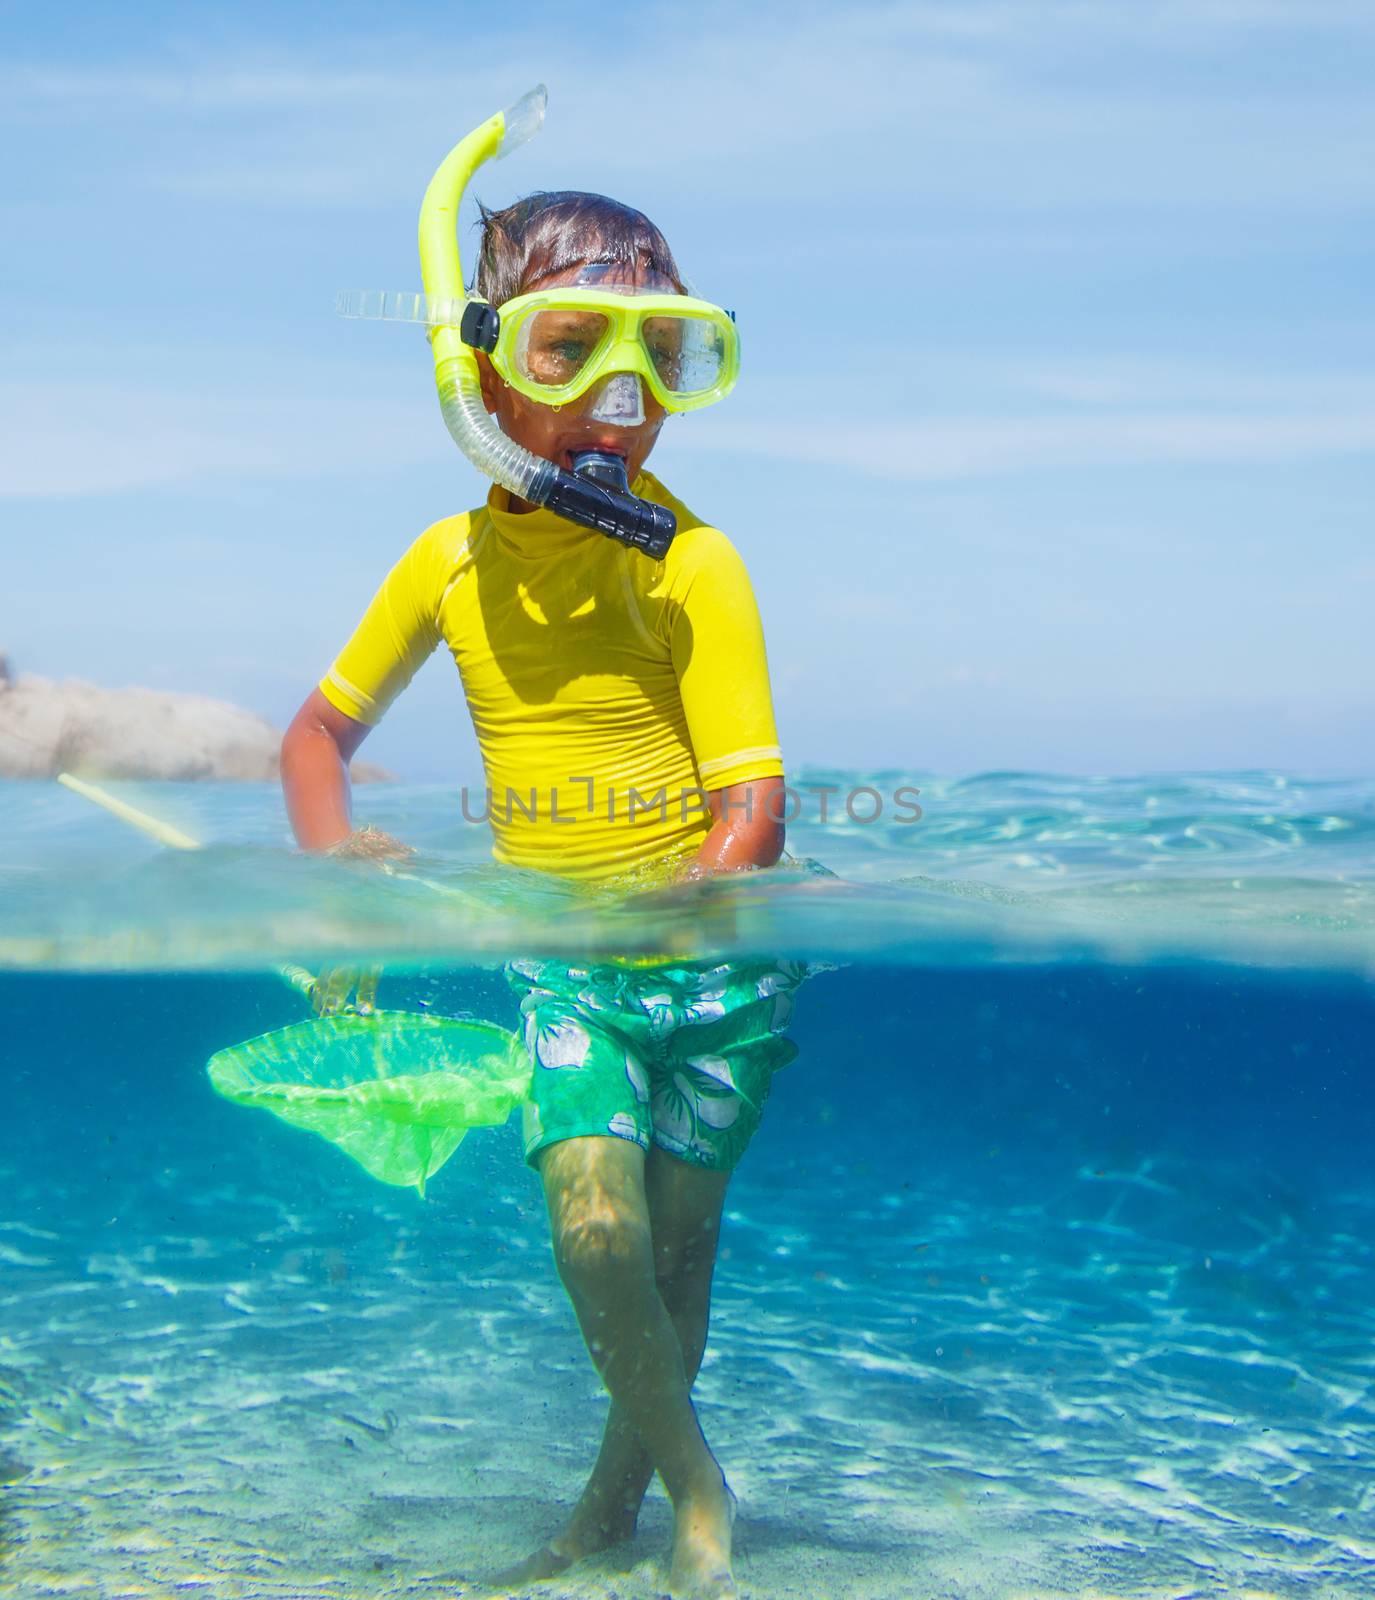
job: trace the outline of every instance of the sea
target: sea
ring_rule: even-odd
[[[454,786],[377,785],[357,790],[358,815],[417,848],[395,870],[295,854],[277,790],[263,785],[102,785],[201,844],[174,850],[54,783],[0,786],[0,1594],[21,1596],[357,1600],[527,1593],[645,1599],[665,1592],[672,1508],[654,1485],[633,1540],[525,1592],[483,1584],[560,1527],[593,1461],[608,1403],[555,1272],[538,1178],[522,1161],[518,1121],[474,1131],[421,1194],[377,1182],[328,1141],[214,1093],[205,1064],[220,1049],[311,1015],[282,969],[377,968],[383,1007],[516,1024],[516,1001],[500,966],[518,955],[767,957],[810,962],[789,1027],[799,1055],[776,1075],[759,1130],[728,1190],[709,1343],[694,1395],[702,1426],[739,1500],[734,1556],[742,1595],[810,1600],[1159,1600],[1375,1597],[1375,782],[1256,770],[1094,777],[1033,773],[811,770],[798,776],[786,862],[769,871],[679,887],[640,883],[597,894],[496,865]]]

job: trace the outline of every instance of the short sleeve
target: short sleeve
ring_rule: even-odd
[[[368,725],[377,723],[437,645],[440,636],[438,614],[444,591],[443,524],[437,524],[420,536],[394,566],[378,590],[353,633],[318,686],[328,701],[345,715]]]
[[[718,789],[757,778],[782,775],[783,765],[775,723],[762,626],[752,588],[743,560],[723,532],[699,525],[678,540],[670,550],[678,568],[670,585],[670,647],[699,776],[705,789]]]

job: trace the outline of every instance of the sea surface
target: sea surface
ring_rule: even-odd
[[[204,846],[172,851],[54,784],[0,785],[0,1594],[301,1600],[493,1595],[481,1580],[555,1531],[593,1462],[607,1403],[551,1261],[543,1201],[512,1124],[474,1132],[420,1196],[376,1182],[328,1142],[214,1095],[204,1065],[216,1050],[309,1014],[281,967],[379,964],[384,1007],[515,1023],[515,999],[498,968],[516,954],[763,954],[817,962],[792,1016],[799,1058],[777,1075],[759,1131],[730,1187],[698,1413],[739,1500],[735,1562],[743,1595],[801,1600],[1071,1600],[1375,1596],[1375,781],[1253,772],[1083,776],[808,771],[801,777],[784,867],[687,889],[640,883],[598,896],[492,865],[486,835],[448,787],[360,787],[358,815],[418,847],[398,872],[296,856],[273,788],[107,784]],[[528,1594],[647,1598],[664,1592],[671,1509],[656,1485],[634,1541]]]

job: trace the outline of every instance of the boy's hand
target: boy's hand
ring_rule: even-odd
[[[369,825],[356,829],[326,849],[325,854],[344,858],[379,861],[408,859],[416,854],[414,848],[378,829]]]
[[[325,969],[319,973],[310,991],[312,1006],[317,1016],[330,1016],[348,1012],[360,1015],[370,1015],[376,1010],[376,994],[381,975],[381,967],[361,969],[349,968]],[[350,1004],[349,997],[352,992],[355,997]]]
[[[382,969],[378,967],[359,968],[342,967],[321,970],[310,990],[311,1003],[316,1014],[323,1017],[347,1013],[370,1015],[376,1010],[376,995]],[[414,848],[371,825],[356,829],[326,849],[325,854],[340,858],[375,862],[379,864],[408,859],[416,854]]]

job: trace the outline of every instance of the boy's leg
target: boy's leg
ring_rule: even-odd
[[[644,1181],[653,1244],[656,1284],[679,1338],[686,1382],[691,1389],[700,1366],[708,1332],[711,1288],[728,1173],[711,1171],[677,1160],[655,1146],[645,1160]],[[654,1464],[626,1410],[613,1399],[597,1460],[569,1528],[581,1530],[597,1547],[631,1537],[645,1492],[654,1473]]]
[[[636,1144],[612,1137],[589,1136],[558,1141],[540,1152],[539,1165],[547,1199],[556,1260],[589,1349],[620,1414],[607,1467],[616,1474],[640,1472],[639,1455],[625,1462],[626,1430],[635,1435],[645,1455],[662,1476],[675,1509],[674,1579],[690,1593],[730,1594],[730,1498],[721,1473],[704,1440],[688,1395],[689,1382],[680,1335],[658,1288],[652,1229],[645,1183],[645,1156]],[[588,1506],[588,1521],[576,1515],[566,1532],[494,1581],[524,1581],[556,1573],[582,1555],[615,1541],[606,1528],[598,1526],[600,1507]],[[715,1250],[719,1199],[703,1227],[699,1219],[695,1232]],[[710,1273],[701,1269],[702,1251],[695,1251],[697,1281],[709,1290]],[[702,1331],[691,1338],[698,1364],[706,1327],[700,1313]]]

